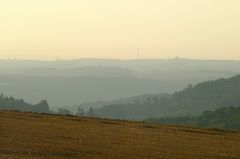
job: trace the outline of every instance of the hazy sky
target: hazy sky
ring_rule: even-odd
[[[125,59],[137,57],[137,48],[139,48],[141,58],[169,58],[177,56],[188,58],[195,58],[240,59],[240,0],[0,0],[0,58],[41,59],[54,59],[58,57],[67,59],[92,57],[99,58],[118,58]]]

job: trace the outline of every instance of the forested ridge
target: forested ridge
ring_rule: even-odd
[[[215,110],[223,107],[238,106],[240,105],[240,75],[239,75],[226,79],[221,79],[210,81],[203,82],[196,85],[190,85],[183,90],[179,91],[167,96],[158,96],[158,95],[145,98],[145,101],[141,101],[140,104],[136,98],[136,103],[124,104],[115,104],[107,105],[101,108],[96,110],[97,115],[104,117],[130,119],[138,119],[136,120],[152,117],[173,117],[191,115],[199,115],[203,112],[207,110]]]

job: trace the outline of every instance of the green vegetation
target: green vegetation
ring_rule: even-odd
[[[227,107],[229,108],[224,108],[218,109],[214,111],[206,111],[204,112],[200,115],[196,117],[184,117],[164,118],[150,118],[144,121],[154,123],[168,124],[181,125],[187,125],[204,127],[213,128],[221,128],[232,129],[236,129],[240,130],[240,107]]]
[[[49,113],[50,111],[49,106],[46,100],[41,100],[41,102],[37,104],[34,105],[27,103],[22,99],[16,99],[12,97],[5,97],[2,93],[0,96],[0,110],[16,110],[21,111],[36,112]]]

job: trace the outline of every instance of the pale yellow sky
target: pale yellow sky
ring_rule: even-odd
[[[136,58],[137,54],[137,48],[140,48],[140,56],[143,58],[169,58],[177,56],[188,58],[198,58],[205,59],[209,58],[222,59],[240,59],[240,0],[0,0],[0,58],[37,59],[54,59],[58,57],[67,59],[78,58],[112,58],[129,59]]]

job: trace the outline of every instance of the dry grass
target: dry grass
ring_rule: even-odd
[[[38,114],[11,112],[2,112],[0,114],[0,159],[77,159],[140,159],[149,158],[172,159],[240,159],[240,134],[228,131],[200,129],[188,127],[151,125],[142,123],[98,119],[94,119]]]

